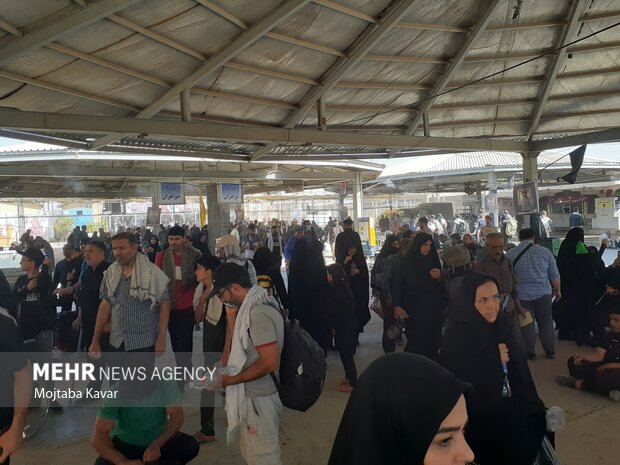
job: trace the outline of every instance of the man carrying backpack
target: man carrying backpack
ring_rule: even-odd
[[[241,454],[248,465],[281,465],[279,432],[282,404],[276,383],[279,378],[280,357],[284,342],[284,320],[276,302],[261,286],[251,284],[248,272],[245,268],[233,263],[224,263],[214,273],[212,295],[218,295],[226,308],[227,331],[222,363],[228,373],[221,378],[221,387],[226,389],[226,410],[228,422],[228,443],[232,440],[239,429]]]

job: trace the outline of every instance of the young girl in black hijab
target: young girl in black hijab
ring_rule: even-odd
[[[460,381],[451,373],[426,357],[403,353],[394,353],[383,356],[371,363],[362,375],[346,406],[331,453],[329,465],[464,465],[473,461],[474,455],[464,439],[464,429],[467,422],[467,414],[464,394],[468,393],[469,385]],[[385,386],[390,386],[387,396]]]
[[[424,233],[418,233],[413,240],[412,245],[407,255],[393,275],[391,283],[391,287],[395,319],[402,318],[407,319],[406,332],[407,344],[404,351],[427,356],[432,359],[436,359],[441,342],[442,330],[442,313],[446,306],[446,292],[441,282],[441,267],[438,255],[431,235]]]
[[[339,353],[345,372],[345,376],[339,384],[339,391],[344,392],[351,392],[357,383],[357,371],[353,357],[356,347],[358,332],[357,320],[355,308],[355,300],[343,267],[339,264],[332,264],[327,269],[327,280],[330,285],[327,301],[328,317],[331,322],[330,327],[335,330],[335,346]]]
[[[493,277],[477,273],[471,273],[464,278],[461,287],[460,305],[455,306],[443,340],[440,363],[461,379],[472,384],[473,390],[468,399],[469,423],[466,436],[480,465],[529,465],[533,463],[541,446],[546,429],[545,408],[537,393],[526,359],[526,355],[514,339],[511,327],[512,320],[500,310],[500,297],[497,284]]]

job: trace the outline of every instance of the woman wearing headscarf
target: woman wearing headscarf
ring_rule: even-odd
[[[461,379],[472,384],[473,388],[468,400],[469,423],[466,437],[480,465],[529,465],[533,463],[540,449],[546,429],[545,408],[537,393],[527,362],[525,353],[515,339],[515,333],[512,329],[512,320],[500,310],[500,297],[497,284],[493,277],[477,273],[471,273],[464,278],[461,287],[460,305],[455,306],[443,340],[441,352],[441,364]]]
[[[464,437],[464,430],[467,419],[465,398],[470,386],[460,381],[451,373],[427,358],[411,354],[395,353],[383,356],[371,363],[361,376],[347,403],[330,456],[329,465],[465,465],[473,460],[473,454]],[[386,395],[385,386],[390,386],[389,395]]]
[[[204,232],[200,232],[198,238],[197,244],[193,246],[197,249],[201,252],[202,257],[207,257],[212,255],[212,254],[208,246],[208,234]]]
[[[257,276],[264,275],[268,276],[273,284],[278,299],[284,309],[289,310],[289,300],[286,288],[280,269],[280,264],[274,261],[274,256],[270,250],[266,247],[261,247],[254,253],[253,263],[256,270]]]
[[[358,333],[364,332],[364,326],[369,322],[371,317],[369,309],[369,279],[368,270],[365,257],[363,251],[353,244],[348,244],[348,252],[344,259],[343,267],[346,273],[352,291],[355,299],[355,306],[357,319]]]
[[[357,324],[357,318],[355,310],[355,300],[344,269],[340,264],[335,263],[327,266],[327,280],[329,284],[327,303],[327,316],[329,323],[329,328],[334,330],[335,342],[335,347],[339,352],[345,373],[345,377],[339,382],[339,392],[351,392],[357,383],[357,371],[353,357],[355,353],[358,335]]]
[[[413,240],[412,245],[405,259],[401,261],[399,267],[392,278],[391,285],[395,319],[405,319],[407,343],[404,350],[408,352],[427,356],[432,359],[436,359],[441,342],[442,314],[446,306],[446,294],[441,281],[441,267],[438,255],[431,235],[424,233],[418,233]]]
[[[161,250],[159,243],[158,236],[152,235],[148,242],[144,242],[142,247],[147,256],[151,262],[151,263],[155,263],[155,259],[157,255]]]
[[[569,230],[559,249],[557,263],[558,268],[561,278],[561,288],[562,296],[556,316],[556,320],[560,333],[560,339],[574,339],[579,346],[589,341],[589,322],[592,316],[594,304],[599,296],[593,296],[596,286],[596,259],[589,254],[584,242],[584,232],[582,228],[576,227]]]
[[[303,238],[297,240],[290,263],[289,274],[289,285],[288,292],[290,309],[290,318],[299,320],[300,324],[326,352],[330,345],[328,335],[328,326],[326,318],[325,301],[327,290],[326,270],[320,248],[320,243],[311,243]]]
[[[371,288],[378,293],[382,290],[381,289],[379,284],[381,280],[381,275],[386,260],[389,256],[397,254],[399,251],[400,240],[398,236],[390,234],[386,238],[384,243],[379,253],[376,257],[374,263],[371,273]]]

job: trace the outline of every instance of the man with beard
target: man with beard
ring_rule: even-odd
[[[228,436],[231,440],[238,428],[240,435],[240,450],[245,462],[251,465],[281,465],[280,450],[280,420],[282,405],[274,379],[278,379],[281,354],[284,340],[284,320],[277,309],[278,305],[265,289],[257,285],[252,286],[247,271],[239,265],[227,263],[222,265],[214,272],[213,283],[214,289],[212,295],[217,295],[226,307],[227,334],[221,365],[231,369],[221,379],[221,385],[226,391],[226,409],[228,420]]]
[[[168,249],[159,253],[156,257],[155,264],[165,273],[169,280],[168,288],[171,304],[169,327],[172,348],[175,353],[175,358],[178,366],[191,368],[191,355],[193,348],[193,333],[194,323],[193,298],[197,283],[195,275],[196,264],[201,257],[200,252],[192,247],[190,242],[186,240],[186,234],[182,227],[176,226],[171,228],[168,234]]]
[[[82,346],[77,349],[79,350],[90,347],[94,333],[97,314],[101,301],[99,292],[103,278],[103,274],[111,264],[105,260],[106,248],[105,243],[98,241],[91,241],[86,245],[85,252],[85,257],[88,267],[81,283],[81,288],[78,300],[78,315],[73,324],[75,329],[82,328]]]

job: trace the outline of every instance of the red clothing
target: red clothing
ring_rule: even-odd
[[[189,289],[185,289],[183,285],[182,279],[176,279],[175,294],[175,302],[172,310],[184,310],[188,309],[193,311],[193,298],[195,291],[195,286],[190,287]],[[174,254],[176,273],[177,278],[181,278],[181,271],[182,255]],[[163,263],[165,251],[162,251],[157,254],[155,261],[156,266],[163,270]]]

